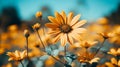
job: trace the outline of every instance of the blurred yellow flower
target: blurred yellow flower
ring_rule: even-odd
[[[24,31],[24,35],[25,37],[29,37],[30,33],[26,28]]]
[[[94,62],[97,62],[101,59],[99,58],[94,58],[94,54],[86,52],[80,52],[82,53],[78,53],[78,61],[82,63],[86,63],[87,62],[91,64]]]
[[[110,32],[112,33],[108,32],[110,33],[106,32],[101,32],[103,33],[97,33],[100,35],[105,39],[106,39],[110,38],[114,36],[114,33]]]
[[[35,24],[31,27],[35,30],[38,30],[39,29],[41,25],[38,23]]]
[[[24,59],[25,57],[26,59],[27,51],[25,50],[22,52],[21,52],[17,50],[14,52],[7,52],[7,54],[10,58],[7,60],[9,61],[13,60],[18,61],[20,61]]]
[[[98,43],[97,41],[92,41],[88,40],[90,41],[81,41],[80,43],[80,47],[88,48],[93,46],[94,45]]]
[[[119,56],[120,54],[120,48],[116,49],[115,48],[111,48],[110,50],[111,51],[107,53],[115,56]]]
[[[7,64],[2,66],[3,67],[12,67],[12,64],[10,63]]]
[[[68,16],[68,18],[66,15],[64,11],[62,11],[61,14],[57,12],[55,12],[55,18],[51,16],[48,16],[48,19],[51,20],[49,21],[53,23],[47,23],[46,26],[52,30],[48,32],[53,35],[54,39],[53,38],[54,42],[57,42],[59,39],[61,41],[61,45],[64,46],[66,46],[64,45],[68,42],[67,41],[71,44],[73,44],[73,37],[75,39],[79,39],[77,38],[81,36],[79,35],[87,30],[84,28],[78,28],[81,26],[85,24],[86,22],[86,20],[83,20],[79,21],[80,15],[78,15],[74,17],[73,18],[73,14],[71,11]]]
[[[96,57],[95,59],[95,54],[90,52],[88,52],[88,50],[84,48],[82,48],[78,51],[76,51],[76,55],[78,56],[77,59],[80,63],[89,63],[98,62],[99,58]]]
[[[105,65],[107,65],[109,67],[120,67],[120,60],[116,61],[118,60],[114,58],[111,58],[111,62],[106,62]]]
[[[36,12],[36,16],[35,14],[36,18],[42,17],[42,12],[38,11],[40,12]]]
[[[45,67],[53,67],[55,63],[55,60],[53,58],[49,57],[45,62]]]

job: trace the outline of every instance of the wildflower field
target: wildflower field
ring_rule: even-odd
[[[54,11],[54,15],[50,15],[46,17],[44,17],[44,11],[37,11],[34,15],[34,20],[30,23],[12,24],[4,25],[6,24],[1,22],[6,22],[11,20],[7,19],[3,19],[1,16],[0,33],[0,67],[120,67],[120,21],[117,22],[119,23],[113,23],[116,21],[112,21],[113,18],[116,19],[120,19],[120,9],[119,7],[118,14],[115,15],[119,17],[112,17],[112,18],[104,17],[100,18],[95,21],[91,22],[85,19],[80,18],[84,15],[80,13],[77,14],[73,11],[67,12],[63,10],[59,11]]]

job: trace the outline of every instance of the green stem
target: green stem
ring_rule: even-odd
[[[65,55],[66,57],[67,48],[66,44],[64,48]]]
[[[107,39],[104,39],[100,46],[95,53],[94,57],[95,56],[96,56],[98,52],[99,52],[103,45],[106,40]]]
[[[64,63],[56,58],[52,55],[50,55],[51,57],[63,64],[64,64]]]
[[[38,30],[36,30],[38,36],[39,38],[41,44],[42,42],[42,45],[45,51],[45,47],[43,42],[39,34]]]
[[[24,67],[24,65],[21,60],[20,62],[22,66],[23,67]]]
[[[26,45],[27,53],[27,58],[29,61],[28,50],[28,37],[26,37],[26,41],[27,47]]]

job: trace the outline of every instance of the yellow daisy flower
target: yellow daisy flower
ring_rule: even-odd
[[[111,58],[111,62],[106,62],[105,65],[107,65],[109,67],[120,67],[120,60],[116,61],[118,60],[114,58]]]
[[[54,36],[54,40],[53,38],[54,42],[57,42],[59,39],[61,41],[61,45],[64,46],[67,42],[67,41],[71,44],[73,44],[73,37],[75,39],[79,39],[77,38],[81,35],[78,35],[86,31],[86,29],[84,28],[78,28],[81,26],[85,24],[86,22],[86,20],[83,20],[79,21],[80,15],[78,15],[74,17],[73,18],[73,14],[74,13],[70,12],[67,17],[64,11],[62,11],[61,14],[57,12],[55,12],[55,17],[49,16],[48,15],[48,19],[49,19],[51,23],[47,23],[46,26],[51,29],[49,33],[53,35]]]
[[[120,48],[116,49],[115,48],[111,48],[110,50],[111,51],[107,53],[109,54],[113,54],[112,55],[116,56],[120,55]]]
[[[10,58],[9,57],[8,61],[14,60],[17,61],[21,61],[22,60],[26,57],[27,53],[27,51],[25,50],[22,52],[21,52],[17,50],[14,52],[7,52],[7,54]]]

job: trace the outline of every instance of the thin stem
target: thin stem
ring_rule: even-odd
[[[51,57],[63,64],[66,64],[56,58],[52,55],[50,55]]]
[[[29,61],[28,50],[28,37],[26,37],[26,41],[27,47],[26,45],[27,53],[27,58]]]
[[[23,67],[24,67],[24,65],[21,60],[20,62],[22,66]]]
[[[98,51],[99,52],[103,45],[106,39],[104,39],[100,46],[95,53],[94,57],[96,54],[97,56]]]
[[[66,57],[67,48],[66,44],[64,48],[65,55]]]
[[[38,30],[36,30],[38,36],[40,40],[40,42],[41,42],[44,49],[45,51],[45,47],[43,42],[39,34]]]

